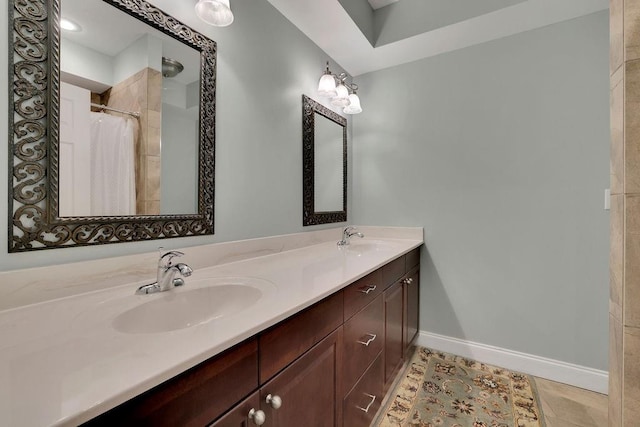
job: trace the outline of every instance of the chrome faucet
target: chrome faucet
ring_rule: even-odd
[[[345,246],[350,244],[350,237],[351,237],[355,235],[361,238],[365,237],[363,236],[365,235],[360,232],[358,232],[356,228],[352,226],[347,226],[349,227],[344,228],[342,238],[342,240],[338,241],[337,244],[339,246]]]
[[[191,275],[193,271],[191,267],[184,263],[173,263],[172,260],[175,257],[179,257],[184,255],[184,253],[177,251],[170,251],[160,255],[158,263],[157,272],[157,282],[141,286],[137,289],[136,294],[147,294],[166,291],[178,286],[184,285],[184,281],[182,277],[175,277],[176,273],[179,273],[183,277],[187,277]]]

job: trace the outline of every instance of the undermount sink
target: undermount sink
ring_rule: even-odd
[[[245,277],[232,277],[192,280],[187,282],[184,287],[156,294],[139,296],[150,300],[132,308],[118,315],[113,321],[113,327],[120,332],[134,334],[159,333],[172,331],[187,328],[212,321],[226,316],[235,315],[252,307],[267,293],[271,292],[275,288],[272,283],[262,279]]]

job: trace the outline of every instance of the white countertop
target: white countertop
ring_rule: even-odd
[[[149,280],[22,307],[0,311],[0,426],[26,426],[75,425],[86,421],[244,340],[324,298],[397,257],[421,245],[424,240],[415,238],[392,239],[382,238],[368,239],[354,239],[349,251],[338,249],[334,241],[317,244],[283,252],[195,270],[184,287],[160,294],[134,295],[135,288]],[[120,332],[113,327],[115,317],[131,308],[157,298],[167,298],[171,292],[184,292],[201,286],[208,278],[251,277],[263,282],[263,297],[246,310],[183,329],[160,333],[133,334]],[[199,250],[195,247],[185,249],[184,261],[189,263],[189,252]]]

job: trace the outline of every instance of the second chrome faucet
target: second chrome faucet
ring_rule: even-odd
[[[183,277],[187,277],[191,275],[193,271],[191,267],[184,263],[173,263],[173,258],[183,256],[184,253],[177,251],[169,251],[161,255],[158,261],[157,272],[157,279],[155,283],[141,286],[137,289],[136,294],[147,294],[166,291],[178,286],[182,286],[184,283]],[[175,277],[178,272],[182,277]]]

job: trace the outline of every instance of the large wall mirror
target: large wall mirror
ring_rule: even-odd
[[[303,226],[339,222],[345,222],[347,218],[347,123],[346,119],[303,94]]]
[[[10,0],[10,107],[10,138],[13,155],[8,159],[11,178],[9,252],[208,234],[214,232],[214,180],[216,43],[143,0]]]

